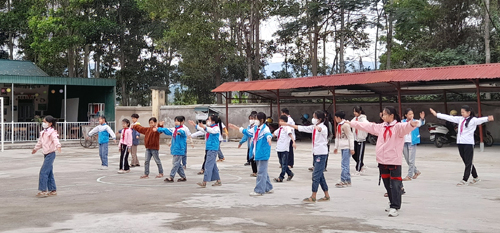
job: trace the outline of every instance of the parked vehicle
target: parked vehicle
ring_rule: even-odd
[[[436,147],[440,148],[444,145],[449,144],[456,143],[457,137],[457,126],[450,127],[450,125],[446,126],[441,124],[433,123],[428,123],[428,128],[430,135],[430,140],[433,141]],[[485,146],[489,147],[493,145],[494,141],[493,137],[490,132],[486,130],[486,125],[483,125],[483,139]],[[480,140],[479,133],[479,129],[476,129],[474,136],[476,144],[479,144]]]
[[[368,134],[366,140],[368,142],[373,145],[376,145],[378,138],[379,137],[371,134]]]

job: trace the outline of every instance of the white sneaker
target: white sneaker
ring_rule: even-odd
[[[467,186],[468,184],[466,181],[462,180],[458,183],[457,182],[457,186]]]
[[[124,170],[120,170],[116,173],[120,174],[124,174],[126,172]]]
[[[101,170],[106,170],[109,168],[106,166],[102,166],[98,169]]]
[[[266,194],[273,194],[274,192],[274,190],[272,189],[268,191],[267,190]]]
[[[391,217],[395,217],[399,216],[399,214],[397,210],[393,208],[391,208],[390,207],[388,216]]]
[[[361,176],[361,172],[356,171],[353,176]]]
[[[473,178],[473,180],[468,184],[470,185],[474,185],[481,181],[481,180],[478,176],[477,178]]]
[[[263,196],[263,194],[254,192],[252,192],[248,195],[253,196]]]

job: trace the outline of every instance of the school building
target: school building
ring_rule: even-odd
[[[96,124],[98,116],[103,115],[112,121],[115,116],[115,92],[116,80],[111,79],[78,78],[56,77],[50,76],[30,61],[0,60],[0,95],[4,100],[3,112],[5,129],[4,130],[5,142],[15,142],[36,141],[41,128],[41,121],[44,116],[51,115],[59,119],[57,129],[62,140],[76,140],[81,138],[81,126]]]

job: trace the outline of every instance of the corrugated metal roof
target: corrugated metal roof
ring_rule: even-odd
[[[26,76],[50,76],[42,70],[40,68],[30,61],[9,60],[1,59],[0,60],[0,75],[5,75]]]
[[[215,89],[211,92],[251,91],[294,89],[300,88],[329,87],[354,85],[393,82],[410,82],[429,81],[452,80],[483,79],[489,79],[500,78],[500,63],[495,63],[491,64],[485,64],[457,66],[426,68],[420,68],[363,72],[321,76],[286,79],[261,80],[245,82],[226,82]]]
[[[0,75],[0,83],[9,83],[20,84],[43,85],[63,85],[86,86],[107,86],[112,87],[116,86],[116,79],[108,79],[86,78],[77,78],[55,77],[33,76],[22,76],[4,75]]]

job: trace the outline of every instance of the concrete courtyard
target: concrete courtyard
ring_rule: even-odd
[[[54,170],[58,193],[57,197],[37,198],[38,173],[43,160],[43,154],[31,155],[30,149],[8,150],[0,154],[0,183],[3,190],[0,194],[0,232],[215,232],[422,232],[500,232],[500,155],[498,147],[486,148],[486,152],[480,153],[477,149],[474,161],[482,182],[474,186],[458,187],[454,186],[462,178],[463,164],[455,146],[438,149],[431,145],[418,146],[416,167],[423,173],[418,179],[404,183],[407,194],[403,196],[403,203],[399,218],[389,218],[384,211],[388,203],[383,186],[378,186],[378,174],[374,153],[375,146],[367,146],[365,161],[368,167],[366,175],[352,178],[352,187],[340,189],[333,186],[340,179],[340,155],[331,154],[326,177],[332,198],[328,203],[304,204],[300,201],[311,194],[311,173],[307,169],[312,163],[310,142],[300,142],[296,152],[294,172],[295,176],[291,182],[273,183],[275,193],[257,197],[248,196],[255,184],[255,178],[249,176],[252,168],[244,166],[246,149],[237,149],[237,143],[229,142],[221,145],[227,161],[218,163],[223,184],[219,187],[198,188],[196,182],[202,181],[202,176],[196,174],[200,169],[203,160],[204,144],[198,144],[188,151],[187,183],[166,183],[161,179],[154,178],[158,171],[155,162],[151,161],[151,174],[149,179],[139,179],[145,167],[133,168],[129,174],[117,174],[119,158],[117,145],[110,145],[110,170],[98,170],[100,163],[97,149],[84,149],[80,147],[66,147],[56,157]],[[162,145],[160,153],[166,176],[172,167],[168,146]],[[271,178],[277,177],[280,171],[276,154],[273,150],[269,170]],[[140,145],[139,160],[144,164],[144,147]],[[354,161],[351,159],[351,175],[354,170]],[[317,197],[323,197],[321,190]],[[403,171],[408,168],[404,164]]]

